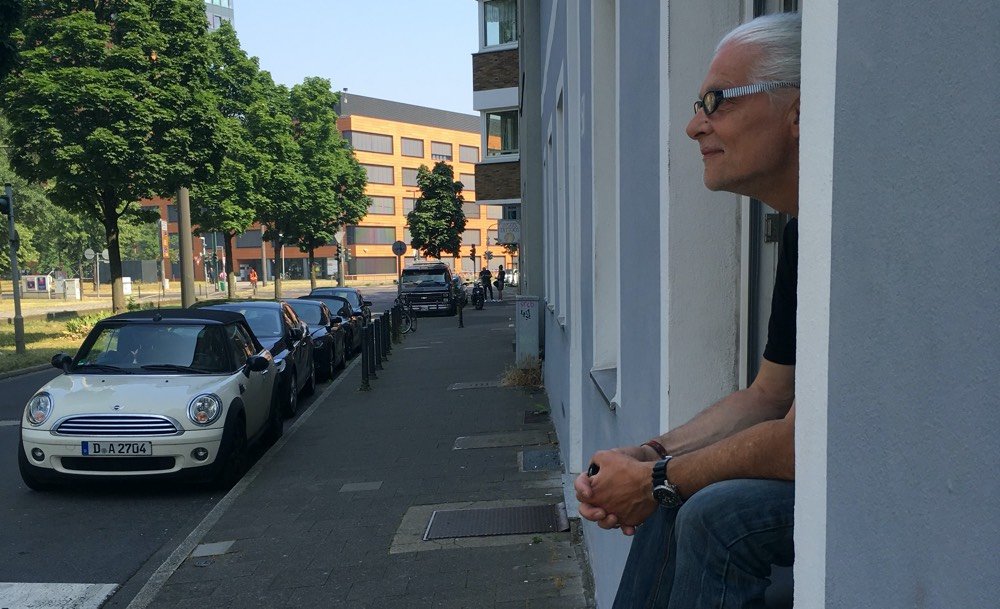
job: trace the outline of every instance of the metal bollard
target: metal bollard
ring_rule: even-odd
[[[374,341],[374,327],[372,323],[366,324],[367,334],[365,341],[368,347],[369,371],[371,378],[376,379],[378,378],[375,356]]]
[[[374,359],[374,370],[383,370],[381,352],[380,338],[381,332],[381,324],[379,318],[374,318],[372,324],[374,327],[373,337]]]
[[[361,358],[362,380],[360,390],[363,391],[371,391],[371,386],[369,380],[370,373],[369,356],[369,349],[367,336],[368,332],[368,327],[366,325],[361,327],[362,340],[361,343]]]
[[[460,305],[458,305],[458,312],[459,328],[464,328],[464,323],[463,314],[464,306]]]
[[[391,338],[389,329],[391,328],[391,320],[388,310],[382,313],[382,326],[385,330],[383,333],[384,357],[387,359],[392,350],[391,343]]]
[[[394,305],[391,310],[392,338],[392,342],[399,344],[401,341],[400,327],[401,323],[400,305]]]

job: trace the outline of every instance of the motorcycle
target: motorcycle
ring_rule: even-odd
[[[481,283],[477,281],[473,283],[471,299],[472,303],[477,310],[482,310],[485,302],[485,291]]]

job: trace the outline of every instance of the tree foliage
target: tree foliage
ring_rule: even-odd
[[[462,183],[454,180],[453,167],[442,161],[438,161],[431,170],[422,164],[418,170],[417,182],[422,194],[415,203],[414,209],[407,216],[411,237],[411,247],[422,251],[425,256],[440,258],[444,252],[458,257],[462,237],[467,221],[462,209],[463,198],[461,194],[463,187]]]
[[[337,129],[335,107],[339,96],[331,90],[329,80],[310,76],[290,90],[289,104],[293,126],[293,135],[300,152],[300,172],[303,178],[305,198],[295,202],[296,213],[286,235],[287,239],[309,254],[310,279],[315,287],[314,264],[314,250],[332,242],[341,226],[357,223],[366,215],[370,200],[364,193],[367,177],[347,143]]]
[[[0,0],[0,82],[14,65],[17,55],[17,49],[11,38],[14,31],[20,24],[23,17],[23,0]]]
[[[49,199],[70,212],[90,216],[101,223],[109,251],[115,311],[122,310],[120,219],[128,215],[141,222],[148,214],[135,208],[137,202],[157,194],[165,195],[209,177],[220,161],[221,137],[216,99],[208,82],[208,44],[203,2],[196,0],[107,0],[99,3],[83,0],[25,0],[25,19],[21,32],[20,59],[4,99],[11,126],[14,169],[31,183],[47,183]]]

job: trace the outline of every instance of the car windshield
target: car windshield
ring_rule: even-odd
[[[233,363],[222,326],[216,325],[158,323],[154,324],[139,324],[107,325],[99,327],[96,335],[89,338],[81,349],[72,368],[74,372],[101,372],[142,373],[157,372],[199,374],[225,373],[233,371]]]
[[[353,306],[360,306],[360,299],[357,292],[349,289],[330,289],[328,293],[334,296],[345,299]]]
[[[431,285],[447,285],[446,275],[443,271],[441,272],[426,270],[404,270],[402,276],[402,285],[426,286]]]
[[[304,301],[292,301],[288,303],[298,316],[303,321],[310,325],[322,325],[322,311],[321,306],[312,302]]]
[[[349,316],[352,309],[349,302],[345,299],[336,296],[332,296],[325,294],[320,295],[311,295],[302,299],[307,300],[314,300],[324,302],[334,315]],[[343,309],[346,305],[346,311]]]
[[[257,336],[274,336],[282,334],[282,327],[280,313],[276,308],[255,307],[232,305],[222,305],[217,308],[238,312],[245,317],[253,332]]]

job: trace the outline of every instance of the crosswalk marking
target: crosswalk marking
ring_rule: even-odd
[[[7,609],[97,609],[118,589],[118,584],[82,584],[60,583],[16,583],[0,582],[0,608]]]

